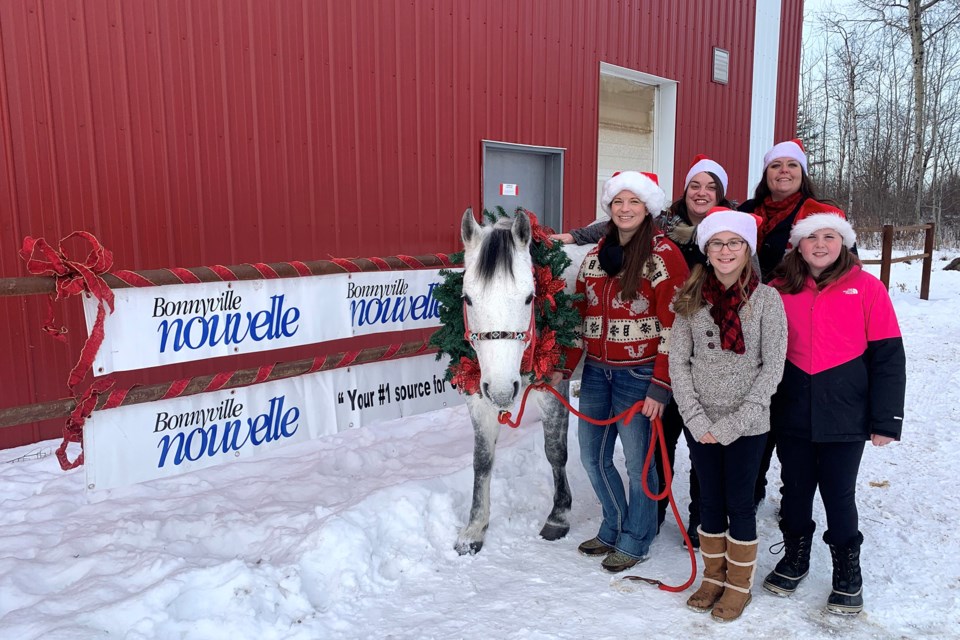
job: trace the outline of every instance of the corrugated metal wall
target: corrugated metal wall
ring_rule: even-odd
[[[754,0],[236,0],[3,0],[0,4],[0,114],[4,148],[0,160],[0,276],[27,275],[15,251],[26,234],[55,241],[73,230],[91,230],[115,255],[117,268],[133,269],[296,259],[446,252],[457,249],[459,214],[480,201],[480,140],[488,139],[565,148],[564,211],[573,225],[592,219],[596,163],[598,64],[603,61],[680,81],[674,182],[681,182],[689,158],[703,150],[725,164],[732,176],[746,172]],[[58,305],[74,333],[68,349],[39,334],[44,299],[0,299],[0,373],[3,407],[63,397],[66,374],[78,354],[83,325],[77,300]],[[242,357],[118,376],[122,382],[151,382],[248,365]],[[798,64],[801,0],[785,0],[784,51],[794,47]],[[0,431],[0,447],[57,435],[57,425]],[[731,51],[730,84],[725,86],[709,82],[712,46]],[[791,103],[784,101],[782,127],[795,120],[796,86]]]
[[[778,80],[778,108],[776,112],[775,141],[791,139],[796,135],[799,92],[801,48],[803,16],[803,0],[782,0],[779,65],[780,69]]]

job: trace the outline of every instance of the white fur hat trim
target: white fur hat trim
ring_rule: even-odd
[[[662,189],[651,179],[638,171],[624,171],[613,176],[604,184],[601,201],[602,208],[608,215],[612,214],[610,204],[617,194],[624,190],[630,191],[639,197],[646,207],[648,215],[656,216],[666,207],[667,199]]]
[[[715,208],[696,226],[697,243],[702,253],[706,254],[706,244],[714,235],[726,231],[734,233],[743,238],[748,244],[752,254],[756,254],[757,234],[757,219],[754,215],[723,208]]]
[[[703,172],[711,172],[719,178],[725,195],[728,189],[728,177],[723,167],[718,163],[708,158],[702,158],[693,164],[685,177],[684,190],[688,187],[691,181],[696,174]]]
[[[798,247],[800,240],[822,229],[834,229],[840,234],[846,247],[852,248],[856,242],[856,234],[851,224],[842,216],[831,213],[817,213],[805,217],[793,225],[790,235],[790,243],[794,248]]]
[[[775,145],[764,155],[764,170],[775,160],[779,158],[789,158],[795,160],[801,164],[804,174],[808,173],[807,162],[807,157],[803,148],[798,140],[788,140]]]

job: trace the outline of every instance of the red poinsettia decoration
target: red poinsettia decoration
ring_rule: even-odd
[[[479,391],[481,371],[477,360],[465,357],[461,357],[460,362],[452,367],[453,376],[450,382],[462,393],[473,394]]]
[[[545,242],[554,231],[550,228],[539,224],[536,214],[528,210],[525,210],[530,220],[531,225],[532,237],[534,243]]]
[[[562,278],[554,277],[551,268],[545,265],[543,266],[535,266],[534,271],[536,298],[541,305],[549,302],[552,311],[556,311],[556,301],[554,295],[564,290],[565,282]]]
[[[550,329],[544,329],[539,335],[533,348],[528,347],[524,352],[521,365],[521,373],[530,374],[538,381],[547,379],[552,372],[556,369],[560,356],[559,346],[556,342],[556,332]]]

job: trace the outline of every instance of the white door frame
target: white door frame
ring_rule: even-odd
[[[657,174],[660,186],[667,196],[668,202],[673,201],[673,181],[675,154],[677,99],[678,82],[673,80],[614,65],[601,61],[599,69],[601,75],[612,76],[655,87],[653,146],[654,165],[650,170]]]

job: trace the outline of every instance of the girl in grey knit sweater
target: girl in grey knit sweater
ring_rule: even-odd
[[[687,600],[688,607],[699,612],[711,611],[714,618],[725,622],[738,618],[750,600],[758,544],[753,499],[754,488],[769,428],[769,401],[782,377],[787,343],[786,319],[779,293],[760,282],[749,257],[756,251],[757,217],[717,207],[699,224],[697,240],[709,264],[696,267],[675,300],[676,320],[672,330],[669,365],[674,395],[686,427],[685,434],[701,488],[701,526],[699,531],[704,568],[702,587]]]

